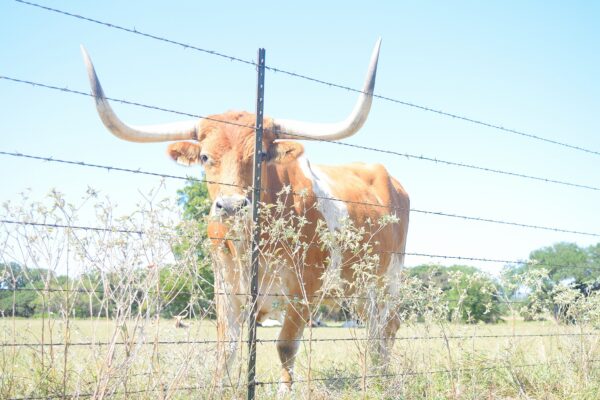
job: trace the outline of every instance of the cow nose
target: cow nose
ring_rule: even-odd
[[[215,211],[218,213],[228,215],[232,215],[251,205],[249,199],[244,196],[221,196],[216,199],[215,204]]]

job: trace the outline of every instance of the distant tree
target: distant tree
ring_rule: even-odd
[[[568,308],[562,295],[559,306],[554,296],[564,291],[559,287],[567,285],[586,296],[592,291],[598,290],[600,279],[600,243],[587,247],[581,247],[574,243],[561,242],[553,245],[537,249],[531,252],[527,263],[510,268],[507,275],[518,281],[520,277],[531,276],[537,271],[541,273],[539,282],[533,282],[535,289],[531,287],[525,289],[529,290],[528,302],[521,312],[525,318],[541,318],[545,316],[539,314],[545,310],[546,314],[552,310],[556,319],[563,320],[562,316]]]
[[[163,312],[166,316],[178,315],[186,311],[204,312],[200,310],[188,310],[189,307],[207,308],[209,303],[214,297],[214,276],[209,256],[203,243],[207,238],[207,219],[212,204],[210,200],[206,183],[195,180],[189,180],[183,188],[177,191],[178,203],[182,206],[184,219],[194,223],[201,240],[193,243],[185,242],[173,251],[178,256],[189,250],[189,246],[195,246],[197,265],[182,274],[182,270],[173,275],[172,271],[164,270],[160,272],[161,285],[164,292],[179,293],[175,298],[165,299],[168,303]]]
[[[441,288],[440,289],[445,292],[450,289],[449,281],[448,280],[449,276],[447,272],[447,268],[439,265],[431,264],[426,264],[407,269],[409,276],[415,277],[419,278],[425,285]]]
[[[593,258],[600,256],[593,251],[599,246],[591,246],[588,248],[581,248],[577,244],[561,242],[553,245],[535,250],[530,253],[529,262],[526,268],[542,268],[546,269],[551,280],[556,283],[566,279],[583,284],[597,280],[599,271],[594,267]]]
[[[178,199],[178,203],[183,207],[183,217],[188,220],[192,220],[197,222],[202,226],[206,227],[206,218],[210,212],[211,202],[209,198],[208,189],[206,183],[198,180],[189,180],[183,188],[177,191]]]
[[[477,322],[494,323],[499,321],[503,312],[501,302],[501,289],[498,283],[493,281],[491,277],[472,266],[453,266],[446,269],[450,277],[450,289],[446,291],[452,313],[458,313],[457,317],[464,322],[476,323]]]
[[[409,276],[417,277],[428,287],[437,287],[442,291],[443,299],[449,303],[450,312],[449,318],[455,318],[463,322],[474,323],[480,322],[493,323],[500,321],[503,312],[499,295],[501,287],[490,277],[474,267],[458,265],[447,267],[436,265],[421,265],[408,270]]]
[[[76,286],[72,283],[70,288],[77,287],[77,291],[70,297],[70,302],[71,316],[79,318],[90,318],[108,315],[113,315],[113,303],[105,301],[104,287],[104,283],[99,272],[95,271],[82,274],[78,277],[78,281]]]
[[[22,317],[31,317],[37,313],[42,312],[43,300],[39,293],[45,287],[44,279],[51,275],[47,269],[28,269],[16,263],[10,263],[8,264],[0,264],[0,311],[6,316],[12,315]]]
[[[599,244],[589,246],[587,249],[588,255],[588,261],[591,267],[596,268],[600,268],[600,243],[597,243]]]

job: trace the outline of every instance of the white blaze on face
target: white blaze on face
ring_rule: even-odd
[[[317,167],[312,165],[304,156],[298,157],[298,163],[306,178],[310,180],[312,184],[312,190],[318,198],[316,204],[317,209],[323,216],[330,233],[341,227],[341,221],[349,216],[347,206],[343,201],[329,200],[327,198],[336,198],[331,188],[330,179],[326,174]],[[331,251],[332,268],[337,269],[341,266],[341,254],[339,250],[334,248]]]

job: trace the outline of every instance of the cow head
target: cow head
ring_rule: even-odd
[[[195,142],[183,141],[173,143],[168,146],[168,153],[172,159],[183,165],[200,165],[204,170],[206,181],[213,204],[211,211],[212,215],[228,216],[236,213],[241,209],[250,204],[248,197],[250,188],[253,184],[253,163],[255,140],[254,129],[255,115],[243,112],[230,112],[205,118],[197,127],[197,134]],[[263,147],[266,151],[268,164],[285,164],[294,160],[303,153],[303,147],[300,143],[291,141],[276,141],[276,136],[273,132],[273,121],[267,118],[264,122]]]
[[[252,166],[254,150],[254,133],[255,115],[243,112],[230,112],[197,120],[149,126],[130,126],[121,121],[113,111],[104,94],[90,58],[83,46],[82,51],[98,113],[105,126],[116,136],[122,139],[135,142],[150,142],[177,141],[168,146],[168,154],[178,163],[186,165],[200,165],[204,169],[210,196],[213,202],[212,211],[213,215],[231,215],[248,205],[247,189],[252,186]],[[373,51],[364,87],[351,114],[343,121],[336,123],[314,123],[291,120],[265,118],[264,125],[263,147],[267,155],[267,162],[283,164],[293,161],[303,153],[303,147],[300,143],[284,139],[338,140],[353,135],[362,127],[368,115],[371,105],[381,40],[379,38]]]

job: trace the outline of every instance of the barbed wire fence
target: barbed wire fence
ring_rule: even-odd
[[[145,311],[123,315],[110,315],[107,305],[102,306],[100,312],[95,314],[90,310],[90,316],[98,318],[101,312],[109,319],[119,321],[125,340],[120,340],[117,334],[109,340],[70,341],[69,313],[65,314],[64,322],[65,326],[63,339],[55,342],[52,331],[46,333],[43,319],[39,342],[18,340],[15,319],[15,295],[19,292],[30,292],[40,294],[44,303],[41,309],[50,310],[49,299],[53,293],[64,295],[66,310],[71,300],[76,301],[71,295],[86,294],[91,301],[101,295],[116,303],[125,301],[112,293],[110,288],[104,286],[100,289],[91,287],[73,288],[67,279],[66,285],[53,277],[48,277],[43,287],[19,287],[3,281],[0,292],[13,293],[12,318],[13,322],[12,337],[0,343],[0,348],[16,349],[20,348],[41,349],[41,374],[57,373],[44,366],[44,362],[55,357],[54,348],[59,347],[64,349],[64,366],[61,390],[49,387],[34,387],[29,396],[9,397],[13,399],[83,398],[125,397],[159,392],[166,399],[177,393],[203,391],[214,394],[216,390],[248,388],[248,398],[254,398],[256,388],[276,385],[280,381],[254,378],[256,367],[251,354],[248,369],[251,374],[244,384],[239,382],[243,381],[239,375],[236,383],[213,383],[200,378],[201,385],[169,385],[159,381],[151,381],[147,388],[129,388],[127,377],[122,380],[123,391],[109,385],[109,381],[100,379],[89,386],[90,382],[78,382],[77,388],[94,387],[94,392],[85,391],[67,392],[68,356],[70,348],[90,348],[107,347],[113,350],[117,347],[125,347],[127,353],[141,352],[140,347],[205,345],[210,348],[201,354],[205,354],[215,351],[211,348],[228,341],[208,339],[161,340],[158,333],[147,340],[136,340],[135,332],[127,332],[128,321],[141,315],[150,316],[152,307],[158,312],[168,301],[162,302],[162,294],[171,298],[175,295],[199,296],[197,291],[165,291],[160,288],[160,280],[157,272],[151,272],[152,278],[147,283],[154,286],[136,287],[133,280],[126,282],[127,301]],[[371,374],[364,372],[354,375],[342,375],[318,377],[313,376],[294,378],[294,384],[310,384],[314,382],[345,383],[381,379],[391,379],[433,375],[454,375],[497,370],[514,370],[565,365],[565,360],[548,360],[532,363],[512,363],[493,360],[491,365],[424,370],[407,369],[400,372]],[[163,233],[119,226],[90,226],[78,224],[68,219],[62,222],[51,222],[40,220],[26,220],[7,217],[0,219],[3,228],[9,226],[46,232],[53,235],[59,230],[66,232],[66,243],[87,240],[72,234],[78,230],[99,234],[132,236],[137,239],[151,237],[150,242],[171,239],[174,232]],[[431,341],[471,341],[489,339],[502,339],[509,340],[533,338],[573,338],[581,342],[580,353],[581,358],[586,353],[585,364],[590,372],[600,358],[591,355],[593,351],[586,349],[582,339],[588,338],[597,344],[600,333],[596,330],[583,331],[583,324],[578,331],[543,333],[518,333],[514,331],[508,334],[474,334],[451,335],[444,331],[440,334],[414,335],[394,337],[394,342]],[[470,169],[497,175],[507,175],[512,177],[591,191],[599,191],[600,187],[511,171],[490,168],[482,166],[364,146],[325,140],[321,142],[337,145],[354,147],[359,149],[449,166]],[[136,175],[145,175],[165,179],[200,182],[221,185],[232,185],[227,183],[113,166],[95,164],[2,150],[0,155],[67,165],[74,167],[93,168]],[[375,94],[375,98],[461,120],[516,135],[595,155],[600,153],[594,150],[546,138],[526,132],[505,128],[499,125],[478,120],[388,97]],[[517,221],[511,221],[412,208],[407,211],[440,217],[460,219],[469,222],[485,223],[511,226],[516,228],[558,232],[600,238],[600,233],[582,231],[561,227],[536,225]],[[14,0],[17,2],[121,31],[180,46],[257,67],[258,63],[146,33],[22,0]],[[394,254],[427,257],[433,259],[446,259],[517,265],[529,265],[528,261],[436,254],[403,252]],[[254,126],[238,124],[228,121],[122,99],[108,98],[112,101],[173,114],[210,120],[214,122],[255,129],[260,128],[260,122]],[[214,292],[214,296],[231,295],[250,298],[250,306],[256,307],[261,297],[281,297],[284,301],[301,303],[312,297],[292,298],[288,295],[268,292],[259,292],[256,285],[256,290],[248,292]],[[305,344],[349,342],[354,343],[390,340],[382,337],[333,337],[313,338],[311,333],[310,338],[299,338],[292,341]],[[0,76],[1,80],[77,95],[94,97],[88,93],[26,79],[4,76]],[[361,93],[363,91],[262,64],[264,69],[350,91]],[[252,333],[248,340],[238,339],[234,342],[256,349],[256,344],[275,344],[283,340],[258,338]],[[562,268],[581,268],[592,272],[596,268],[588,265],[570,265],[537,263],[535,267]],[[328,298],[335,300],[366,300],[364,296],[345,296],[340,294],[314,296],[322,300]],[[115,371],[131,367],[130,360],[123,360],[117,367],[112,365],[111,361],[110,379],[119,380]],[[214,301],[204,302],[206,308],[198,313],[197,318],[205,318],[214,308]],[[497,302],[505,305],[524,304],[528,301],[512,300],[498,295]],[[256,181],[252,187],[241,189],[262,192],[276,192],[273,188],[258,186]],[[62,253],[53,261],[69,259],[70,244],[58,250]],[[353,202],[368,207],[383,207],[397,212],[402,209],[365,202]],[[318,200],[353,203],[349,200],[315,195]],[[209,240],[223,242],[239,240],[234,238],[208,237]],[[249,328],[256,324],[256,310],[250,313]],[[155,376],[166,372],[162,369],[144,373],[149,376]],[[42,264],[29,255],[23,255],[36,265]],[[291,195],[299,197],[303,194],[292,190]],[[321,247],[319,243],[310,243],[308,247]],[[50,376],[43,375],[41,381],[50,380]],[[185,360],[198,353],[190,352]],[[56,283],[60,287],[51,287],[50,282]],[[156,353],[150,353],[151,357],[158,357]],[[13,362],[17,355],[13,352]],[[153,293],[147,293],[150,287]],[[522,391],[522,384],[517,380]],[[25,235],[29,239],[36,238]],[[300,140],[303,135],[297,135]]]
[[[585,333],[560,333],[550,334],[546,333],[532,334],[484,335],[479,334],[472,336],[467,335],[453,336],[421,336],[399,337],[394,340],[401,341],[432,340],[482,340],[488,338],[506,339],[529,338],[539,338],[596,337],[599,333],[591,332]],[[46,343],[42,341],[41,343],[29,343],[25,342],[15,343],[2,343],[3,347],[45,347],[51,349],[58,346],[80,347],[119,346],[131,346],[130,342],[104,342],[100,341],[86,342],[62,342]],[[219,342],[215,340],[188,340],[172,341],[159,340],[146,342],[136,343],[136,346],[143,345],[148,346],[161,345],[215,345]],[[341,338],[325,338],[297,339],[303,343],[310,342],[318,343],[323,342],[348,342],[371,341],[375,338]],[[336,382],[358,380],[357,376],[338,376],[334,378],[316,378],[315,382],[325,381]],[[424,375],[429,371],[413,371],[400,374],[385,374],[378,377],[390,379],[400,376]],[[81,294],[82,290],[43,288],[41,289],[32,289],[42,292],[64,292],[73,291]],[[68,229],[68,226],[53,224],[33,224],[37,227]],[[210,386],[187,386],[183,388],[177,388],[176,391],[196,389],[200,391]],[[256,381],[256,385],[261,387],[273,385],[275,381],[267,380]],[[257,339],[256,344],[278,343],[278,339]],[[445,370],[431,371],[432,374],[445,373],[451,373],[466,370],[462,368],[455,371]],[[536,366],[541,364],[529,364],[525,365],[512,365],[510,368],[524,368]],[[127,392],[130,396],[139,393],[148,393],[151,389],[146,389],[142,391],[133,390]],[[137,237],[141,231],[134,231],[120,230],[120,231]],[[100,230],[96,227],[90,227],[78,226],[74,229],[92,228],[93,233]],[[81,393],[72,397],[93,397],[93,394]],[[510,367],[504,366],[497,366],[493,368],[503,369]],[[303,383],[307,380],[300,378],[297,383]],[[109,232],[115,232],[115,229],[102,229]],[[53,398],[51,394],[41,398]],[[236,293],[236,295],[249,295],[246,293]],[[121,392],[116,392],[112,395],[119,396]],[[12,221],[1,221],[5,223],[12,223]],[[372,374],[366,377],[373,378]],[[133,289],[137,291],[142,289]],[[65,397],[61,395],[56,397]]]

